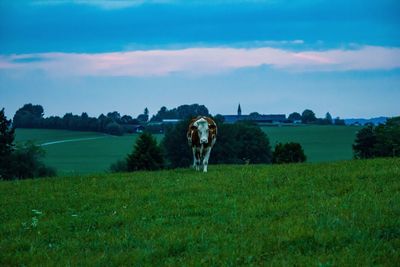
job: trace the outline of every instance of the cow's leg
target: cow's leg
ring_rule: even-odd
[[[208,163],[210,155],[211,149],[211,147],[205,149],[205,153],[203,161],[203,172],[207,172]]]
[[[192,166],[195,170],[196,166],[196,161],[197,163],[196,156],[196,147],[192,147],[193,157],[193,166]]]
[[[195,158],[196,164],[195,162],[196,170],[199,171],[200,169],[201,157],[199,149],[196,149]]]

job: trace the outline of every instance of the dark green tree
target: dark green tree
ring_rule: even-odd
[[[299,143],[289,142],[291,143],[284,143],[286,144],[279,143],[276,145],[273,154],[273,163],[281,164],[284,163],[298,163],[306,161],[306,157],[303,149]]]
[[[291,122],[296,121],[300,121],[302,118],[301,114],[297,112],[295,112],[291,113],[288,117],[288,120],[293,121]]]
[[[13,127],[16,128],[40,128],[41,126],[41,120],[43,119],[44,111],[43,107],[40,105],[25,104],[22,108],[18,109],[13,118]]]
[[[149,119],[149,112],[147,106],[144,110],[143,114],[138,115],[137,120],[142,123],[146,123]]]
[[[377,126],[369,125],[363,128],[357,133],[355,141],[353,145],[354,157],[357,158],[389,157],[400,157],[400,117],[395,117],[387,120],[386,124],[382,124]]]
[[[11,167],[12,171],[12,177],[8,178],[19,179],[23,179],[39,177],[51,177],[56,175],[56,171],[52,168],[45,165],[43,159],[45,155],[45,151],[40,147],[36,145],[32,142],[26,142],[25,144],[17,145],[15,151],[13,152],[12,159]]]
[[[355,143],[353,145],[354,157],[357,158],[371,158],[375,156],[375,147],[377,142],[377,138],[374,127],[372,126],[369,126],[362,128],[356,135]]]
[[[157,142],[150,133],[144,132],[138,138],[134,147],[134,151],[128,155],[127,162],[127,167],[128,171],[149,170],[158,170],[164,168],[164,161],[161,149],[158,145]]]
[[[110,122],[110,123],[106,125],[105,130],[106,133],[113,135],[119,136],[123,135],[124,131],[123,127],[119,124],[115,122]]]
[[[303,111],[301,117],[302,123],[307,124],[313,123],[317,121],[317,119],[314,112],[311,110],[307,109]]]
[[[333,120],[331,115],[328,111],[325,116],[325,120],[324,118],[325,124],[331,125],[332,123],[333,125]]]
[[[334,125],[344,126],[345,125],[345,121],[342,119],[339,118],[341,117],[336,117],[334,121]]]
[[[175,124],[177,125],[167,127],[165,131],[165,135],[162,142],[162,146],[164,153],[166,157],[166,163],[167,167],[173,168],[182,167],[187,167],[191,164],[192,158],[192,152],[188,144],[187,137],[186,136],[190,119],[188,119]]]
[[[7,178],[11,176],[10,169],[12,158],[12,153],[14,149],[13,143],[15,137],[14,130],[11,126],[11,120],[7,120],[4,112],[4,108],[0,110],[0,178]]]

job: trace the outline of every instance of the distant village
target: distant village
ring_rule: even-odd
[[[164,106],[154,115],[150,118],[148,109],[146,107],[143,113],[138,115],[136,118],[129,115],[122,115],[116,111],[109,112],[106,114],[101,114],[97,117],[90,117],[86,112],[82,112],[80,115],[68,113],[61,117],[57,116],[52,116],[44,117],[44,108],[40,105],[26,104],[16,112],[13,118],[13,126],[16,128],[32,128],[55,129],[61,129],[81,131],[92,131],[101,132],[114,135],[121,135],[125,133],[138,133],[146,130],[152,133],[164,133],[168,127],[186,119],[192,116],[210,116],[208,109],[204,105],[194,104],[189,105],[185,104],[172,109],[168,109]],[[383,117],[366,120],[367,119],[349,119],[346,121],[337,117],[333,119],[331,115],[328,111],[324,118],[317,118],[312,110],[306,109],[302,113],[296,112],[291,113],[287,118],[285,114],[261,114],[254,112],[246,115],[242,114],[242,108],[238,103],[237,114],[225,115],[218,114],[213,117],[218,121],[231,124],[241,121],[249,121],[259,125],[268,126],[297,125],[307,124],[324,125],[359,125],[384,123],[387,118]]]

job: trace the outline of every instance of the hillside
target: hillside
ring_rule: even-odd
[[[202,265],[206,266],[215,265],[333,266],[396,266],[400,261],[400,159],[378,159],[373,160],[294,165],[222,166],[210,166],[208,174],[197,173],[189,169],[182,169],[166,171],[80,176],[7,182],[0,182],[0,195],[2,206],[0,221],[0,266],[32,265],[89,266],[146,265],[161,266]]]

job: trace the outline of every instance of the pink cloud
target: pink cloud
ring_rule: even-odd
[[[334,71],[391,69],[400,68],[400,48],[391,48],[366,46],[356,50],[338,50],[293,52],[288,50],[266,47],[249,49],[227,48],[192,48],[176,50],[157,50],[121,52],[90,54],[68,53],[47,53],[0,56],[0,69],[23,70],[41,70],[52,75],[109,76],[157,76],[175,73],[185,73],[201,75],[230,71],[242,68],[249,68],[267,65],[273,68],[299,72],[310,71]]]

